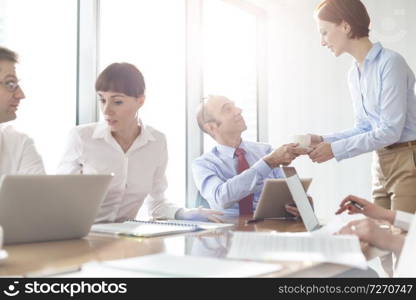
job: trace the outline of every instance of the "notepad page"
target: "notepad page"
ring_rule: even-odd
[[[366,260],[361,250],[358,238],[354,236],[333,236],[319,237],[308,235],[294,235],[287,233],[283,234],[267,233],[245,232],[234,232],[231,247],[227,256],[228,258],[261,260],[299,261],[329,262],[349,265],[363,269],[367,268]]]

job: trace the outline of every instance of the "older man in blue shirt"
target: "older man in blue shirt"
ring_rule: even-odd
[[[210,151],[197,158],[193,164],[193,170],[194,180],[200,193],[208,202],[211,208],[222,211],[228,215],[252,214],[257,205],[263,185],[265,179],[282,177],[279,165],[287,165],[300,154],[305,154],[294,144],[284,145],[274,150],[267,144],[242,140],[241,135],[247,128],[244,119],[241,114],[242,110],[224,96],[209,96],[205,104],[201,105],[197,115],[197,121],[202,131],[210,135],[218,144]],[[296,215],[297,209],[292,207],[287,207],[288,211]],[[247,208],[243,203],[251,202]]]

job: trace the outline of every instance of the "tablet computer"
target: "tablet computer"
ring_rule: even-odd
[[[269,219],[277,218],[278,219],[286,218],[291,219],[293,216],[286,211],[285,206],[287,204],[294,204],[291,192],[290,192],[285,178],[281,179],[270,179],[266,180],[263,189],[257,206],[253,218],[254,220]],[[305,178],[301,180],[304,190],[307,191],[312,181],[312,178]]]

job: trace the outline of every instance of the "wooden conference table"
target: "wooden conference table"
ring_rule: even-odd
[[[306,231],[301,222],[274,220],[269,220],[246,225],[247,216],[224,220],[228,223],[234,223],[234,227],[220,230],[181,234],[150,238],[133,238],[91,233],[83,239],[50,242],[23,244],[6,246],[4,247],[10,256],[0,264],[0,276],[24,276],[34,272],[41,277],[48,274],[48,270],[64,270],[76,267],[91,261],[99,261],[119,259],[152,254],[162,253],[178,255],[185,255],[219,257],[224,257],[230,246],[231,230],[267,232],[269,231],[290,232]],[[284,267],[278,272],[269,274],[266,277],[330,277],[346,271],[350,267],[329,263],[320,263],[304,261],[296,262],[276,262]],[[375,248],[363,245],[363,252],[368,260],[388,254]]]

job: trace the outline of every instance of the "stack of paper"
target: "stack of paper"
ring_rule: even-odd
[[[367,268],[366,260],[361,250],[359,241],[356,236],[313,236],[309,234],[294,234],[286,233],[280,234],[249,232],[235,232],[233,235],[231,248],[227,256],[229,258],[258,260],[299,261],[328,262],[349,265],[363,269]]]

